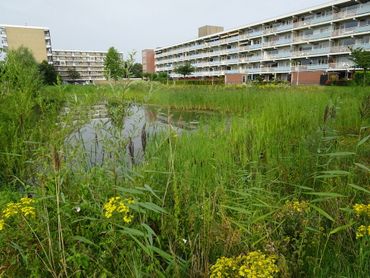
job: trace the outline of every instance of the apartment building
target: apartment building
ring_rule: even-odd
[[[52,49],[50,33],[49,29],[44,27],[25,26],[7,25],[0,25],[0,59],[4,59],[7,51],[11,49],[16,49],[22,46],[26,47],[31,50],[32,53],[37,62],[40,63],[45,60],[52,64]]]
[[[142,59],[143,73],[154,73],[155,71],[155,51],[152,49],[144,49],[142,52]]]
[[[370,2],[365,0],[337,0],[329,3],[268,20],[244,26],[239,28],[199,37],[195,39],[166,47],[156,48],[155,53],[155,60],[156,72],[167,72],[172,77],[181,77],[174,73],[174,69],[178,64],[191,63],[196,69],[192,76],[194,78],[200,78],[225,77],[225,83],[239,83],[255,79],[260,75],[267,80],[276,79],[289,81],[295,84],[319,84],[321,79],[331,73],[338,75],[345,75],[353,70],[353,62],[349,59],[351,47],[361,47],[370,51]]]
[[[60,75],[63,81],[69,83],[94,83],[105,80],[104,73],[104,59],[107,53],[106,51],[92,51],[70,50],[53,50],[53,56],[54,66],[56,70]],[[79,72],[80,78],[73,78],[70,73],[71,70]]]

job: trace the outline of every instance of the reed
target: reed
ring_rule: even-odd
[[[361,225],[369,225],[369,215],[354,210],[354,204],[368,204],[370,191],[369,186],[370,145],[369,93],[366,87],[325,87],[167,86],[153,83],[133,82],[127,86],[59,86],[38,88],[37,96],[23,102],[14,94],[1,95],[0,110],[0,187],[0,222],[0,252],[0,276],[9,277],[97,277],[207,277],[220,257],[235,258],[258,250],[276,260],[278,271],[275,277],[366,277],[370,268],[368,247],[370,235],[356,236]],[[199,128],[194,131],[177,134],[172,126],[155,136],[148,136],[149,123],[138,131],[145,154],[143,161],[136,161],[133,140],[122,138],[121,131],[126,108],[132,102],[186,110],[216,111],[200,119]],[[109,131],[112,136],[105,139],[105,156],[100,163],[87,163],[85,146],[66,144],[66,138],[89,120],[89,107],[102,103],[108,106],[108,115],[115,119],[115,125],[98,127],[101,133]],[[4,211],[10,203],[16,204],[24,195],[34,199],[35,218],[24,216],[21,209],[7,219]]]

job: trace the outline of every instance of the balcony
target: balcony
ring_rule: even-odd
[[[370,48],[370,44],[363,44],[359,43],[352,45],[332,46],[330,52],[333,53],[349,53],[351,52],[350,48],[362,48],[366,50],[369,50]]]
[[[310,21],[311,26],[312,25],[325,22],[332,21],[333,19],[333,14],[329,14],[331,15],[326,15],[312,18]]]
[[[263,47],[269,47],[281,45],[288,44],[292,43],[292,40],[290,39],[278,39],[280,40],[272,41],[271,41],[263,43]]]
[[[242,51],[247,51],[256,50],[260,48],[262,48],[262,44],[253,44],[255,45],[250,45],[241,47],[239,48],[241,52]]]
[[[357,26],[349,28],[343,28],[334,30],[332,35],[334,36],[332,37],[340,36],[351,35],[355,33],[359,33],[368,32],[370,31],[370,25],[367,25],[358,27]]]
[[[243,63],[254,62],[258,62],[262,60],[262,56],[260,55],[256,55],[252,56],[239,59],[239,62]]]
[[[238,74],[241,72],[238,70],[226,70],[225,69],[224,74]]]
[[[328,54],[330,52],[330,48],[328,47],[324,47],[322,48],[318,48],[309,50],[301,51],[297,51],[293,52],[292,57],[304,57],[308,56],[321,55]]]
[[[327,64],[310,64],[312,65],[302,66],[302,68],[306,67],[308,71],[309,70],[325,70],[330,66]]]
[[[291,67],[289,66],[280,66],[276,67],[261,67],[261,72],[264,73],[276,73],[285,72],[289,72],[291,71]]]
[[[331,35],[331,31],[325,31],[327,32],[317,33],[312,34],[314,35],[308,36],[302,36],[294,37],[294,42],[305,42],[313,40],[323,39],[324,38],[329,38]]]
[[[239,52],[239,48],[230,48],[232,49],[228,49],[227,48],[226,53],[230,54],[234,53],[238,53]]]
[[[358,27],[358,28],[356,33],[369,32],[370,32],[370,25],[364,25],[366,26],[362,26]]]
[[[283,24],[276,27],[276,32],[278,32],[292,29],[293,27],[293,23],[289,23],[291,24]]]
[[[272,60],[284,58],[287,58],[291,56],[291,52],[283,51],[281,52],[279,52],[275,54],[266,54],[263,59],[264,60]]]
[[[359,5],[359,7],[357,9],[356,14],[359,15],[363,14],[370,13],[370,2],[367,3]]]
[[[263,31],[261,30],[256,30],[247,34],[249,35],[247,36],[252,37],[261,36],[263,33]]]
[[[257,74],[261,72],[261,68],[247,68],[245,71],[246,73],[251,74]]]

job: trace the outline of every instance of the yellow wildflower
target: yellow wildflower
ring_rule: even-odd
[[[309,202],[305,201],[287,201],[285,205],[284,204],[284,209],[291,212],[300,213],[304,213],[308,211],[310,207],[309,206]]]
[[[358,227],[356,233],[356,239],[361,238],[367,235],[370,236],[370,225],[366,227],[365,225],[362,225]]]
[[[129,214],[130,210],[128,206],[129,205],[134,203],[135,202],[131,199],[122,199],[118,196],[119,197],[113,197],[109,199],[107,203],[104,204],[103,208],[104,212],[104,216],[107,218],[111,218],[112,217],[114,213],[121,214],[122,216],[123,222],[128,223],[132,222],[133,218],[133,216]]]
[[[356,215],[360,216],[360,215],[364,214],[370,216],[370,204],[364,205],[366,204],[355,204],[353,207],[354,212],[355,210]]]
[[[366,234],[366,226],[362,225],[361,226],[357,228],[356,237],[357,239],[365,236]]]
[[[245,255],[241,255],[237,257],[228,258],[222,257],[218,259],[215,265],[211,266],[211,278],[236,277],[255,277],[268,278],[272,277],[275,273],[279,272],[279,270],[275,263],[277,257],[266,255],[259,251],[254,251]]]
[[[18,214],[21,214],[26,217],[30,216],[31,217],[35,217],[36,213],[36,209],[32,206],[35,201],[32,199],[26,197],[20,199],[20,202],[16,203],[11,202],[7,204],[5,209],[2,212],[4,218],[7,219],[12,217]]]
[[[27,218],[28,217],[34,218],[36,215],[36,210],[34,206],[33,205],[35,201],[34,200],[27,197],[23,198],[22,197],[18,203],[9,202],[6,206],[2,211],[2,219],[0,219],[0,230],[3,230],[5,225],[5,220],[6,220],[15,216],[20,215]]]

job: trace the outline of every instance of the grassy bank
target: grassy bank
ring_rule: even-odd
[[[13,94],[1,95],[1,161],[0,228],[0,276],[9,277],[188,277],[204,277],[222,275],[243,276],[248,267],[241,271],[239,255],[249,255],[244,264],[255,254],[262,266],[270,262],[271,275],[278,277],[366,277],[369,267],[369,234],[361,232],[360,227],[370,225],[370,210],[366,207],[354,207],[355,204],[369,204],[369,146],[370,102],[368,88],[354,87],[279,87],[169,86],[147,83],[134,83],[127,87],[61,86],[39,88],[37,97],[27,101],[29,109]],[[119,147],[112,141],[112,157],[100,167],[89,168],[82,164],[72,167],[68,161],[77,161],[82,155],[79,149],[67,153],[64,138],[88,119],[87,107],[99,103],[105,103],[123,115],[127,102],[138,102],[185,110],[218,111],[217,115],[202,120],[197,131],[178,135],[171,129],[149,140],[144,162],[131,168],[120,154],[129,142],[121,141]],[[61,117],[60,111],[67,106],[73,113]],[[266,258],[258,257],[256,251],[265,254]],[[116,131],[118,135],[122,126],[116,126]]]

